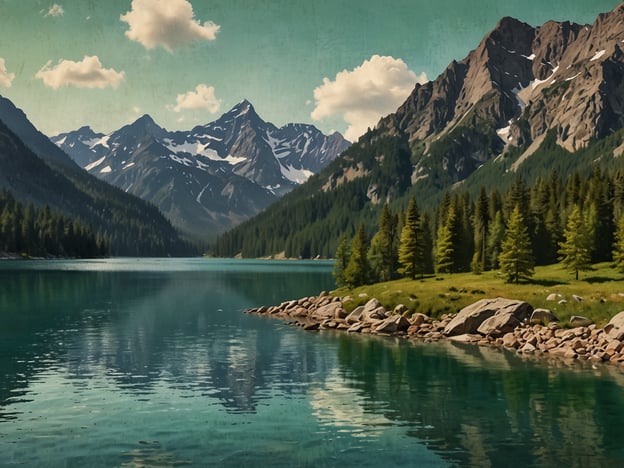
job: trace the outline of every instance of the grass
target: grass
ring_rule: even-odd
[[[579,315],[591,318],[598,326],[604,326],[612,316],[624,310],[624,276],[609,263],[595,264],[592,271],[581,272],[579,281],[574,280],[574,275],[559,264],[536,268],[532,279],[518,285],[506,283],[498,272],[492,271],[477,275],[471,273],[451,274],[432,276],[414,280],[403,279],[356,288],[352,290],[341,288],[332,293],[341,297],[348,295],[353,299],[344,305],[350,310],[366,302],[372,297],[376,298],[389,310],[400,304],[404,304],[412,313],[419,312],[437,318],[446,313],[454,313],[466,306],[484,298],[502,297],[527,301],[536,308],[550,309],[564,325],[572,315]],[[559,294],[567,301],[563,304],[545,300],[552,293]],[[580,303],[573,299],[572,295],[580,296],[584,299]]]

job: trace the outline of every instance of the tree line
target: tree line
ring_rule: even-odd
[[[500,270],[508,282],[515,282],[532,277],[534,266],[562,262],[578,279],[579,272],[588,270],[594,262],[614,261],[624,273],[624,172],[611,175],[597,167],[590,176],[582,177],[578,172],[562,179],[555,170],[547,177],[540,177],[529,187],[519,175],[504,193],[495,188],[488,192],[483,186],[474,200],[469,193],[446,193],[438,207],[430,212],[420,212],[416,199],[412,197],[405,211],[393,211],[387,204],[383,207],[375,234],[370,238],[363,223],[351,240],[344,234],[336,251],[335,275],[338,285],[351,287],[403,277],[415,278],[434,273],[451,273],[471,271],[478,274],[487,270]]]
[[[22,254],[30,256],[46,256],[78,258],[103,257],[109,255],[109,247],[104,237],[95,233],[90,225],[85,224],[78,220],[73,220],[66,217],[48,207],[38,208],[31,204],[25,204],[14,199],[12,195],[6,190],[0,190],[0,251],[6,253]]]

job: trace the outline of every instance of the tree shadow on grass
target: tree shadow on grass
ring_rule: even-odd
[[[595,276],[591,277],[588,277],[584,279],[587,282],[591,284],[596,283],[601,283],[617,281],[617,279],[610,277]]]
[[[527,281],[527,284],[532,284],[547,287],[551,287],[559,285],[565,285],[570,284],[569,281],[556,280],[542,279],[532,279],[529,281]]]

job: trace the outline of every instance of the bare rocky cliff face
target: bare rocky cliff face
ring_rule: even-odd
[[[442,153],[443,165],[456,181],[463,179],[481,163],[502,153],[509,146],[527,146],[542,139],[547,132],[554,130],[557,136],[557,144],[569,151],[573,152],[624,127],[624,2],[610,12],[600,15],[592,25],[550,21],[536,28],[512,18],[503,18],[492,32],[486,35],[476,49],[460,62],[452,62],[436,80],[417,86],[404,104],[394,113],[381,120],[376,129],[379,134],[405,135],[413,146],[419,144],[424,147],[421,160],[416,166],[413,179],[426,177],[426,158],[437,150]],[[446,138],[450,141],[441,149],[439,142]]]

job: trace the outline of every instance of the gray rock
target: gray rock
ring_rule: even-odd
[[[575,315],[571,317],[569,322],[571,326],[576,327],[582,327],[590,325],[593,323],[591,319],[581,316],[577,316]]]
[[[338,310],[342,309],[342,302],[332,302],[322,306],[317,309],[310,314],[310,317],[315,319],[322,320],[330,318],[335,318]]]
[[[557,322],[558,320],[550,310],[546,309],[542,309],[538,308],[539,309],[535,309],[531,315],[530,321],[532,324],[543,323]]]
[[[624,311],[617,313],[614,317],[613,316],[609,322],[609,324],[614,326],[620,328],[624,329]]]
[[[444,334],[448,336],[459,335],[469,333],[476,333],[483,322],[496,314],[502,315],[511,313],[518,322],[520,322],[529,317],[534,308],[531,305],[522,301],[512,300],[498,297],[494,299],[483,299],[462,309],[448,324],[444,330]]]
[[[581,302],[583,301],[583,297],[576,295],[572,295],[572,298],[577,302]]]
[[[412,325],[421,325],[429,321],[429,317],[427,315],[420,313],[416,313],[411,316],[410,321]]]
[[[520,352],[524,354],[530,354],[535,352],[536,350],[535,346],[530,343],[526,343],[521,349],[520,347]]]
[[[405,331],[409,328],[410,324],[408,319],[401,315],[394,315],[383,320],[380,324],[376,326],[375,331],[379,333],[393,333],[399,331]]]
[[[407,312],[408,312],[408,308],[403,304],[399,304],[394,308],[393,313],[393,315],[398,315],[396,314],[403,315]]]
[[[363,314],[364,308],[364,306],[360,306],[356,308],[345,318],[345,319],[348,324],[354,324],[360,322]]]
[[[498,313],[487,319],[481,324],[477,330],[480,334],[493,337],[494,338],[500,337],[513,330],[522,323],[510,312],[505,313]]]
[[[552,293],[547,296],[546,301],[550,301],[552,302],[557,301],[557,300],[562,298],[563,297],[559,294],[555,293]]]

